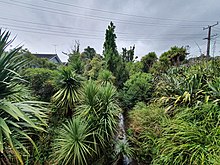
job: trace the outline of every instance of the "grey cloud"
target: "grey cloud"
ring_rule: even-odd
[[[34,33],[18,31],[15,27],[9,25],[8,29],[12,29],[12,34],[17,35],[17,39],[16,43],[22,43],[33,52],[45,53],[43,52],[52,53],[55,51],[55,45],[59,56],[65,61],[67,57],[61,54],[62,50],[66,52],[71,48],[75,40],[79,40],[81,51],[88,45],[95,48],[98,53],[102,53],[105,31],[110,21],[113,20],[116,26],[116,28],[118,51],[121,52],[121,47],[128,47],[135,44],[136,48],[135,53],[140,57],[146,54],[150,51],[154,51],[159,55],[170,48],[170,46],[176,45],[181,46],[190,45],[191,54],[198,55],[199,53],[196,43],[201,46],[203,52],[206,48],[206,41],[201,39],[207,36],[207,31],[203,31],[201,27],[205,27],[209,24],[212,24],[219,20],[220,10],[220,2],[217,0],[199,0],[201,1],[193,0],[137,0],[122,0],[118,1],[114,0],[107,1],[99,0],[73,0],[66,0],[64,1],[52,0],[57,2],[61,2],[69,4],[74,4],[79,6],[115,12],[148,17],[163,18],[166,20],[134,17],[124,15],[107,13],[61,5],[50,3],[43,0],[36,1],[32,0],[23,1],[21,0],[16,1],[54,8],[58,10],[64,10],[68,13],[77,13],[80,15],[69,16],[57,14],[31,9],[24,8],[7,4],[0,4],[0,12],[2,17],[13,18],[13,19],[29,21],[60,26],[74,27],[71,29],[63,29],[55,27],[51,27],[36,25],[29,25],[29,27],[36,28],[40,28],[46,32],[55,31],[64,32],[57,34],[62,35],[69,33],[75,33],[82,34],[75,37],[64,37],[56,35],[46,35]],[[94,16],[98,19],[105,16],[106,20],[86,19],[81,15],[87,15]],[[194,21],[207,20],[211,22],[195,22],[167,20],[166,19],[167,18],[182,20],[190,20]],[[8,20],[7,22],[18,26],[24,26],[24,24],[12,22]],[[218,41],[217,40],[216,48],[216,52],[218,56],[220,50]],[[196,28],[184,28],[183,26],[196,26]],[[122,23],[117,19],[126,20],[128,23]],[[212,31],[220,34],[220,28]],[[173,34],[188,34],[188,35],[182,36]],[[190,35],[191,34],[201,34],[199,35]],[[89,36],[90,35],[93,35],[97,37]],[[136,23],[138,22],[145,22],[143,23]]]

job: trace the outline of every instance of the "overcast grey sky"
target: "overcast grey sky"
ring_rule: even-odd
[[[198,46],[202,49],[200,50],[205,53],[207,40],[203,40],[207,35],[207,31],[202,28],[214,24],[220,20],[220,0],[119,0],[65,0],[0,0],[0,27],[6,28],[12,32],[12,36],[18,36],[12,46],[20,44],[34,53],[55,53],[55,49],[61,60],[66,61],[67,57],[61,52],[68,52],[74,44],[74,40],[79,40],[81,51],[88,46],[93,47],[98,53],[102,53],[105,31],[111,20],[115,24],[116,30],[118,51],[121,52],[122,47],[129,47],[136,44],[135,55],[140,57],[152,51],[156,52],[158,56],[163,52],[168,50],[172,46],[190,46],[189,50],[192,56],[198,56],[200,53]],[[211,46],[212,44],[211,56],[214,48],[215,55],[220,55],[220,39],[212,39]],[[220,34],[220,24],[212,29],[212,34]]]

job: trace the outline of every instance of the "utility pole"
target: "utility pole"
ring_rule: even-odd
[[[218,21],[217,23],[210,26],[209,24],[208,27],[202,29],[204,30],[208,29],[208,34],[207,38],[204,38],[205,41],[207,39],[208,40],[207,43],[207,50],[206,57],[209,58],[210,56],[210,44],[211,38],[217,35],[217,34],[211,36],[211,31],[212,27],[216,26],[217,24],[218,26]]]

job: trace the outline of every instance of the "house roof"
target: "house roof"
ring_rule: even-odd
[[[62,62],[58,56],[57,54],[32,54],[35,56],[39,58],[46,58],[51,61],[54,61],[55,58],[58,63],[62,63]]]

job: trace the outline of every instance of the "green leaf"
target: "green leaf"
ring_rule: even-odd
[[[16,107],[12,104],[8,102],[4,101],[2,102],[1,102],[0,106],[2,110],[3,110],[7,113],[8,113],[17,120],[19,121],[18,114],[15,112],[19,112],[18,108]]]
[[[0,127],[0,152],[3,153],[3,142],[2,129]]]
[[[5,119],[0,118],[0,127],[1,127],[9,134],[11,134],[11,132],[8,126],[4,120]]]

